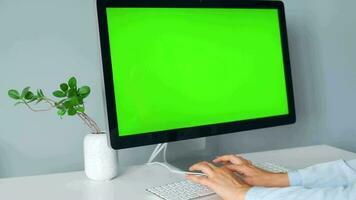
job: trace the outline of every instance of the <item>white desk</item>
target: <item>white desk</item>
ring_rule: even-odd
[[[0,199],[7,200],[131,200],[158,199],[147,194],[144,189],[153,186],[184,179],[184,176],[170,173],[165,169],[160,166],[151,166],[148,168],[135,166],[124,169],[121,169],[119,177],[111,181],[105,182],[96,182],[88,180],[82,171],[78,172],[67,173],[46,175],[40,176],[0,179]],[[266,161],[278,163],[292,169],[303,168],[318,163],[342,159],[349,160],[356,159],[356,154],[329,146],[323,145],[318,146],[304,147],[290,149],[244,154],[244,156],[253,161],[262,162]]]

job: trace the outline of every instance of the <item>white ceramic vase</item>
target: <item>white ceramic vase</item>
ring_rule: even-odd
[[[110,180],[117,176],[118,170],[118,157],[116,151],[109,147],[106,134],[102,133],[100,134],[89,134],[85,136],[84,141],[84,153],[85,173],[88,178],[93,180],[100,181],[105,181]]]

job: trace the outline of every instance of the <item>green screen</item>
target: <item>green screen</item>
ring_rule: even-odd
[[[168,8],[107,8],[107,15],[115,98],[119,131],[119,136],[127,136],[145,133],[237,121],[284,115],[288,114],[288,106],[278,13],[278,9],[258,9]]]

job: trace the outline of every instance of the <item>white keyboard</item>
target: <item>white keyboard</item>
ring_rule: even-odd
[[[291,170],[275,163],[269,162],[263,162],[261,163],[253,163],[253,165],[257,167],[265,170],[270,172],[277,173],[286,173],[290,171]]]
[[[165,200],[186,200],[197,199],[201,197],[204,197],[215,194],[215,193],[206,187],[198,184],[193,183],[187,180],[177,182],[164,185],[151,188],[146,190],[147,191]],[[268,162],[265,162],[261,163],[253,163],[255,166],[265,170],[268,171],[275,173],[285,173],[289,171],[290,170],[286,168],[277,164]]]
[[[206,187],[198,184],[197,184],[190,182],[192,181],[185,180],[183,181],[177,182],[165,185],[147,189],[147,191],[165,200],[189,200],[207,196],[214,194],[215,193]]]

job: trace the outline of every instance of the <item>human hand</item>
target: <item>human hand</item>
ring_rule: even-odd
[[[212,161],[217,164],[219,163],[224,165],[228,169],[239,174],[241,179],[246,183],[252,186],[275,187],[285,187],[289,186],[288,174],[282,173],[272,173],[254,166],[251,161],[249,161],[239,156],[233,155],[225,155],[216,158]]]
[[[225,167],[220,168],[210,163],[206,162],[200,162],[190,167],[189,171],[200,171],[206,174],[208,176],[187,175],[187,178],[193,182],[206,186],[212,190],[224,200],[244,200],[247,192],[251,187],[245,183],[240,179],[231,171]]]

